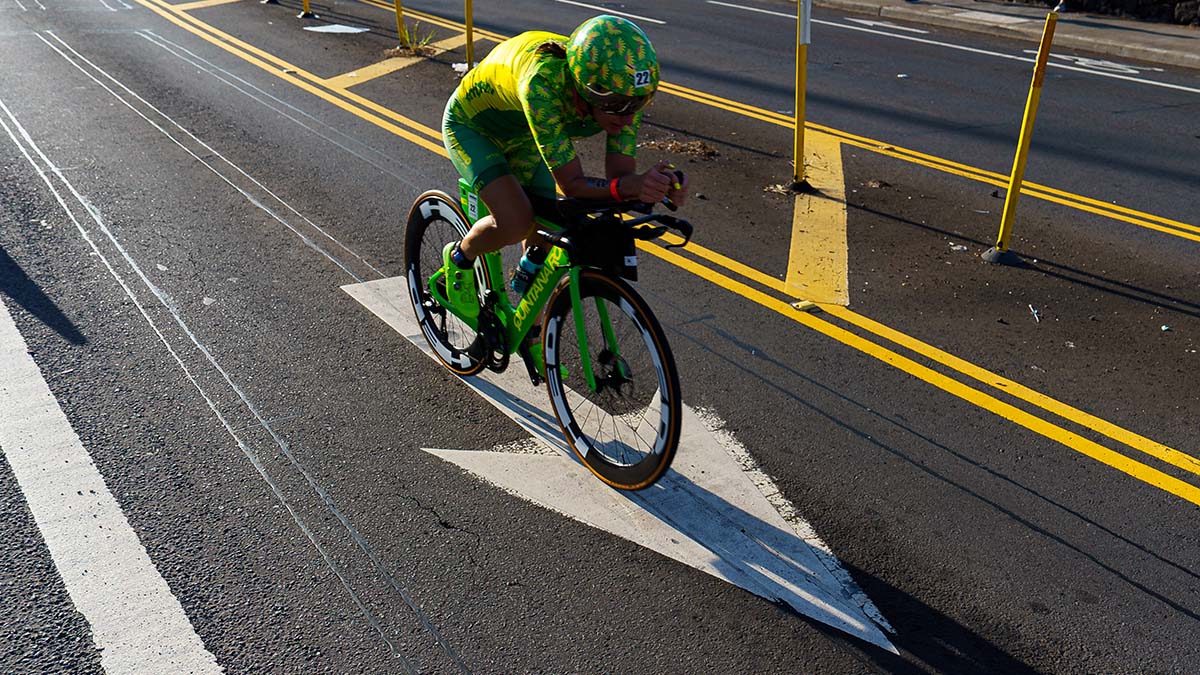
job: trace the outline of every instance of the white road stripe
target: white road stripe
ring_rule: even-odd
[[[665,25],[665,21],[650,18],[628,13],[617,11],[612,8],[586,4],[572,0],[554,0],[557,2],[581,7],[597,11],[606,14],[623,16],[642,21],[661,25]]]
[[[301,232],[290,222],[218,170],[203,157],[187,146],[161,125],[153,121],[143,112],[134,106],[124,97],[81,66],[78,61],[84,62],[158,115],[203,148],[208,153],[218,158],[286,208],[294,213],[327,238],[348,252],[354,253],[325,230],[303,215],[280,197],[208,144],[197,137],[177,122],[78,52],[52,31],[45,32],[75,56],[70,56],[39,34],[39,38],[68,62],[107,91],[127,107],[245,197],[248,201],[293,232],[312,249],[323,255],[357,281],[363,281],[346,264]],[[362,257],[354,254],[377,274],[383,275]]]
[[[892,30],[897,30],[919,34],[927,34],[931,31],[911,27],[903,26],[884,21],[876,21],[864,19],[848,18],[845,20],[871,27],[884,28]]]
[[[45,183],[104,266],[119,284],[218,419],[339,580],[351,598],[399,661],[404,672],[414,673],[415,669],[351,586],[348,579],[268,474],[254,451],[239,437],[188,368],[120,274],[111,265],[50,179],[51,173],[60,181],[121,255],[146,288],[153,294],[183,332],[221,376],[306,481],[387,583],[412,611],[417,620],[461,672],[469,672],[465,664],[406,589],[385,566],[380,557],[353,526],[325,490],[296,458],[284,440],[187,325],[171,300],[146,275],[103,221],[100,212],[81,194],[37,145],[1,98],[0,111],[13,123],[13,129],[0,117],[0,124]],[[76,59],[83,61],[180,130],[333,241],[338,241],[231,161],[80,54],[51,32],[46,32],[75,55],[73,59],[46,41],[49,46],[223,180],[294,233],[310,247],[322,254],[355,280],[360,280],[343,262],[314,243],[290,224],[258,201],[118,94],[78,65]],[[36,153],[47,168],[41,167],[30,153]],[[365,262],[357,253],[342,245],[345,250]]]
[[[907,35],[900,35],[879,30],[827,21],[812,19],[812,23],[910,41],[988,56],[1029,63],[1035,63],[1036,59],[1013,55]],[[1060,63],[1049,62],[1048,67],[1071,71],[1193,93],[1200,93],[1200,89],[1169,83],[1073,66]],[[744,6],[712,0],[706,0],[708,4],[777,16],[795,20],[797,15]]]
[[[101,663],[108,674],[158,672],[219,673],[223,671],[194,630],[180,604],[154,566],[47,385],[3,302],[0,301],[0,422],[0,444],[75,607],[91,625],[95,646],[101,650]]]
[[[81,195],[34,142],[4,102],[0,99],[0,109],[15,126],[15,131],[0,117],[0,125],[18,147],[29,163],[38,173],[97,257],[121,287],[210,409],[297,524],[341,583],[349,595],[394,654],[398,656],[406,673],[415,672],[374,616],[351,587],[346,577],[270,476],[254,450],[240,438],[219,410],[211,397],[202,387],[129,286],[104,255],[51,181],[48,173],[36,161],[18,139],[17,133],[42,160],[71,193],[110,241],[145,285],[155,296],[191,341],[204,355],[246,405],[262,427],[268,431],[284,453],[295,464],[295,460],[287,446],[214,358],[208,348],[198,340],[161,289],[152,283],[103,222],[98,211]],[[334,513],[349,528],[348,523],[307,472],[301,470],[305,477],[321,495]],[[351,530],[352,536],[364,546],[356,531]]]

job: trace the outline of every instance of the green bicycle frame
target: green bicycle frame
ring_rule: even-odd
[[[494,311],[504,331],[510,354],[518,350],[537,321],[545,305],[564,274],[569,275],[570,296],[584,379],[590,391],[596,392],[597,387],[584,320],[580,287],[580,267],[571,265],[567,252],[560,247],[551,247],[542,268],[531,283],[528,291],[514,308],[505,290],[505,272],[500,252],[489,253],[481,257],[491,289],[498,289]],[[461,204],[471,226],[488,214],[486,206],[465,180],[460,178],[459,184]],[[615,356],[620,354],[615,333],[605,303],[597,297],[596,303],[606,346]],[[431,277],[429,284],[431,294],[445,307],[451,307],[436,283],[441,277],[440,271]],[[541,349],[530,349],[530,353],[538,373],[545,378],[544,356]],[[561,229],[558,225],[539,217],[535,219],[539,225],[551,230]],[[473,329],[478,329],[477,321],[473,318],[458,316]]]

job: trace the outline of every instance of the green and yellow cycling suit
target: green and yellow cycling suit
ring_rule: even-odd
[[[523,186],[540,195],[550,197],[555,196],[555,182],[550,172],[564,166],[575,158],[573,139],[590,137],[603,131],[591,116],[581,117],[575,104],[573,83],[569,75],[566,60],[538,48],[551,41],[566,46],[567,37],[547,32],[534,31],[521,34],[500,44],[462,80],[446,107],[443,120],[444,143],[455,167],[478,190],[500,176],[513,174]],[[607,152],[635,156],[637,131],[642,117],[640,111],[619,135],[607,137]]]

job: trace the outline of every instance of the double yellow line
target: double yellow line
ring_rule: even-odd
[[[779,314],[905,372],[976,406],[984,409],[1125,473],[1200,506],[1200,488],[1103,446],[985,392],[971,387],[881,345],[809,313],[795,309],[789,302],[759,290],[748,284],[723,275],[667,249],[651,246],[642,248],[650,253]],[[996,390],[1096,432],[1195,476],[1200,476],[1200,460],[1037,392],[840,306],[820,304],[821,309],[838,319],[969,377]],[[693,243],[684,250],[777,293],[784,293],[784,282]],[[668,236],[668,243],[680,243],[680,238]]]
[[[937,371],[833,323],[796,309],[775,294],[787,295],[781,280],[692,242],[686,250],[694,256],[745,279],[741,282],[687,257],[655,245],[642,246],[645,251],[807,327],[1065,446],[1199,506],[1200,488],[1101,445]],[[347,90],[203,23],[161,0],[136,0],[170,22],[308,92],[440,156],[447,156],[439,132]],[[1200,460],[1071,407],[839,306],[821,305],[828,314],[864,332],[870,333],[1017,399],[1096,432],[1190,474],[1200,476]],[[665,83],[663,89],[684,97],[782,125],[790,118]],[[985,176],[984,172],[916,153],[888,148],[900,158],[917,158],[928,166],[945,167],[963,175]],[[871,141],[813,124],[814,128],[861,147],[883,151]],[[457,30],[463,27],[443,19],[408,10],[430,23]],[[500,41],[504,37],[477,29],[479,36]],[[391,6],[366,0],[370,4],[391,11]],[[992,174],[1001,185],[1005,177]]]
[[[1200,242],[1200,227],[1031,182],[1023,182],[1021,195],[1040,199],[1193,241]],[[818,124],[806,122],[805,128],[831,135],[846,144],[976,181],[1003,188],[1007,188],[1009,176],[993,172]],[[702,104],[790,129],[795,127],[795,118],[751,105],[665,82],[661,82],[659,91]],[[428,23],[452,30],[460,31],[465,29],[464,25],[422,12],[406,10],[407,13]],[[507,36],[475,28],[475,34],[496,42],[503,41]],[[390,11],[393,7],[379,0],[360,0],[366,4]]]
[[[1070,207],[1194,241],[1200,242],[1200,227],[1056,189],[1033,182],[1023,182],[1021,194]],[[846,144],[994,186],[1007,187],[1009,176],[974,167],[906,148],[900,147],[814,123],[806,123],[805,127],[834,136]],[[683,98],[790,129],[795,126],[795,118],[753,106],[663,82],[659,89]]]

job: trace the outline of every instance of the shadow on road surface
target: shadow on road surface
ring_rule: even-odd
[[[7,253],[4,248],[0,246],[0,293],[10,298],[35,317],[54,330],[73,345],[81,345],[87,342],[85,337],[58,307]]]

